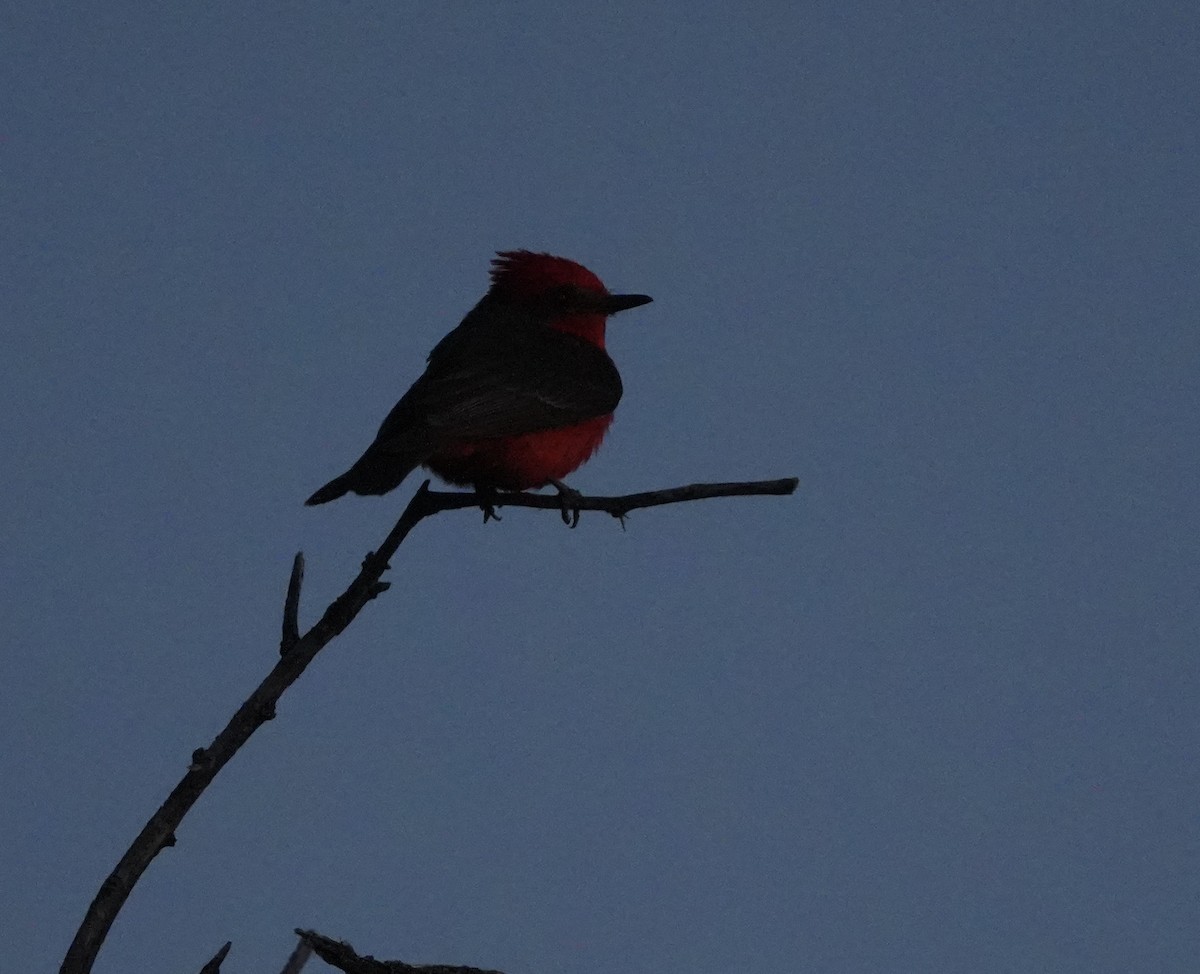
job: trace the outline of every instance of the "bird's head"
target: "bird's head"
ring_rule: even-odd
[[[612,294],[594,273],[576,262],[547,254],[518,250],[499,252],[493,261],[491,294],[524,307],[544,318],[550,326],[576,335],[604,347],[606,317],[618,312],[648,303],[653,299],[643,294]]]

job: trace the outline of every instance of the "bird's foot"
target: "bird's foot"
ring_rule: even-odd
[[[483,513],[483,523],[487,524],[489,520],[502,521],[500,515],[496,513],[495,507],[498,497],[497,491],[492,487],[476,484],[475,491],[480,500],[480,506]]]
[[[578,525],[580,517],[580,509],[577,503],[583,496],[580,492],[570,487],[560,480],[553,479],[548,482],[558,490],[561,509],[561,515],[564,523],[573,529]],[[569,501],[575,501],[574,505],[570,505]]]

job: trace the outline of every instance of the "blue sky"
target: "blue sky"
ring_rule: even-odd
[[[101,880],[185,768],[272,664],[288,567],[298,548],[309,560],[302,619],[310,623],[385,534],[418,480],[388,496],[304,509],[302,499],[355,458],[437,341],[482,294],[492,251],[525,246],[581,260],[616,290],[650,293],[656,303],[613,320],[609,345],[627,390],[604,450],[571,480],[586,493],[624,492],[698,481],[798,475],[796,497],[706,502],[634,514],[626,531],[599,515],[568,532],[553,514],[512,510],[496,525],[465,511],[422,524],[394,561],[393,587],[323,654],[201,801],[120,914],[95,970],[193,970],[230,938],[229,972],[278,969],[305,925],[381,957],[537,971],[1193,971],[1199,943],[1200,450],[1199,16],[1189,4],[607,4],[206,4],[198,7],[19,5],[0,15],[0,442],[3,446],[0,752],[0,926],[14,971],[56,966]]]

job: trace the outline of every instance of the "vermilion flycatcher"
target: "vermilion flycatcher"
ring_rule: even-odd
[[[373,442],[348,471],[316,491],[305,503],[323,504],[351,491],[363,495],[381,495],[397,487],[411,471],[421,464],[449,483],[483,489],[523,490],[553,484],[566,492],[561,480],[592,456],[604,437],[622,393],[620,375],[605,349],[606,320],[611,315],[652,301],[642,294],[611,294],[597,276],[579,264],[563,258],[521,250],[500,252],[491,269],[492,287],[461,323],[435,346],[422,375],[385,418]]]

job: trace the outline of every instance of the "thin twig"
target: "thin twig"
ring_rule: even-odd
[[[433,965],[413,965],[400,961],[380,961],[371,956],[359,956],[348,943],[336,941],[310,930],[296,929],[296,933],[306,942],[310,944],[319,957],[328,964],[348,974],[503,974],[495,970],[485,970],[473,967],[437,964]]]
[[[200,974],[219,974],[221,965],[229,952],[231,947],[231,942],[226,942],[212,958],[201,969]]]
[[[282,970],[281,974],[299,974],[313,952],[313,947],[307,940],[301,937]]]
[[[694,484],[672,488],[608,497],[571,496],[566,502],[568,509],[582,511],[602,511],[620,520],[633,510],[704,499],[740,496],[781,496],[793,494],[799,483],[797,477],[765,481]],[[485,498],[475,493],[430,491],[429,495],[442,511],[483,506],[485,500],[495,507],[506,506],[561,511],[564,501],[560,496],[508,492],[489,493]]]
[[[60,974],[89,974],[102,943],[133,888],[158,853],[175,842],[174,830],[219,772],[264,722],[274,718],[277,702],[324,647],[346,629],[367,603],[386,590],[389,584],[380,580],[400,545],[419,522],[435,513],[494,504],[561,511],[562,503],[558,497],[523,494],[491,494],[432,492],[425,480],[377,551],[367,554],[356,577],[309,631],[288,644],[299,602],[304,560],[298,555],[294,562],[285,605],[282,657],[207,748],[196,749],[186,772],[159,809],[154,813],[98,891],[61,965]],[[793,493],[798,482],[791,478],[783,480],[718,484],[702,484],[614,497],[572,497],[569,504],[581,510],[601,510],[623,519],[630,510],[712,497]]]
[[[298,551],[294,559],[285,601],[283,617],[280,656],[285,655],[292,650],[300,638],[298,616],[301,588],[304,575],[305,563],[303,553]]]

